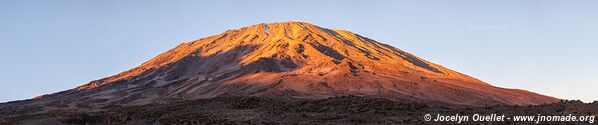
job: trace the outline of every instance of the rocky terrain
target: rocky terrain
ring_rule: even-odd
[[[109,124],[116,125],[129,124],[133,125],[160,124],[279,124],[458,124],[454,122],[444,122],[424,121],[424,115],[430,113],[471,115],[476,114],[503,114],[507,116],[518,115],[535,115],[539,114],[548,115],[598,115],[598,102],[588,104],[577,101],[563,101],[558,103],[528,106],[502,106],[478,107],[462,106],[438,103],[426,104],[414,102],[402,102],[379,98],[348,96],[341,96],[322,99],[299,99],[255,97],[221,97],[188,101],[179,101],[160,104],[126,107],[114,107],[108,110],[95,112],[52,111],[44,113],[25,115],[16,115],[12,117],[0,117],[0,124],[77,124]],[[535,124],[531,122],[515,122],[511,121],[501,122],[473,122],[469,121],[460,124]],[[540,124],[590,124],[587,122],[543,122]],[[12,113],[4,108],[1,113],[5,116]]]

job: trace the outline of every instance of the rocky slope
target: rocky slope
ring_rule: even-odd
[[[344,30],[329,29],[302,22],[283,22],[281,23],[260,24],[227,31],[220,34],[181,44],[169,51],[165,52],[133,69],[68,90],[52,94],[40,96],[29,100],[0,104],[0,108],[16,104],[21,105],[43,105],[43,110],[60,109],[70,109],[84,111],[93,111],[105,108],[168,102],[174,100],[189,100],[228,96],[253,96],[302,98],[317,99],[341,95],[348,95],[378,97],[394,100],[403,100],[421,102],[442,102],[451,104],[481,106],[488,105],[522,105],[558,102],[559,99],[522,90],[496,87],[471,77],[432,63],[396,48]]]

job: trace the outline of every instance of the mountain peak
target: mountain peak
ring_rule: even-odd
[[[223,96],[275,96],[307,98],[318,98],[342,95],[376,96],[395,99],[430,101],[438,101],[450,103],[472,105],[501,104],[537,104],[558,101],[558,99],[520,90],[498,88],[471,77],[430,62],[396,48],[348,31],[327,29],[304,22],[289,22],[263,23],[224,32],[220,34],[181,44],[130,70],[80,86],[72,90],[44,96],[35,100],[65,100],[83,102],[94,102],[105,99],[111,100],[95,104],[99,106],[114,104],[131,105],[146,104],[165,99],[181,99],[185,100]]]
[[[259,25],[276,26],[289,27],[301,27],[312,26],[316,26],[314,25],[306,22],[298,21],[289,21],[285,22],[279,22],[265,23],[256,24]]]

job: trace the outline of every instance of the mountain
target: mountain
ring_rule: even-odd
[[[558,102],[559,99],[522,90],[496,87],[474,78],[427,61],[404,51],[348,31],[324,28],[303,22],[280,22],[282,23],[259,24],[228,31],[220,34],[181,44],[134,68],[112,76],[90,82],[72,89],[19,102],[12,102],[34,105],[44,105],[46,109],[63,108],[84,109],[105,108],[168,102],[175,100],[189,100],[218,97],[235,96],[250,96],[316,99],[342,95],[378,97],[395,100],[426,102],[438,102],[461,105],[483,106],[488,105],[530,105]]]

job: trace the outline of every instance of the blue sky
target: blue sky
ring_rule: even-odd
[[[471,0],[355,1],[345,0],[341,1],[305,0],[298,2],[284,2],[277,0],[234,1],[222,0],[211,2],[201,1],[159,0],[153,1],[139,0],[115,1],[107,0],[56,0],[52,1],[40,0],[2,0],[0,4],[0,102],[30,98],[38,95],[61,91],[132,68],[153,57],[181,43],[217,34],[226,30],[262,23],[298,20],[329,28],[349,30],[362,35],[394,46],[430,61],[475,77],[497,86],[511,88],[518,88],[566,99],[580,99],[584,101],[598,100],[598,33],[598,1],[582,0]]]

